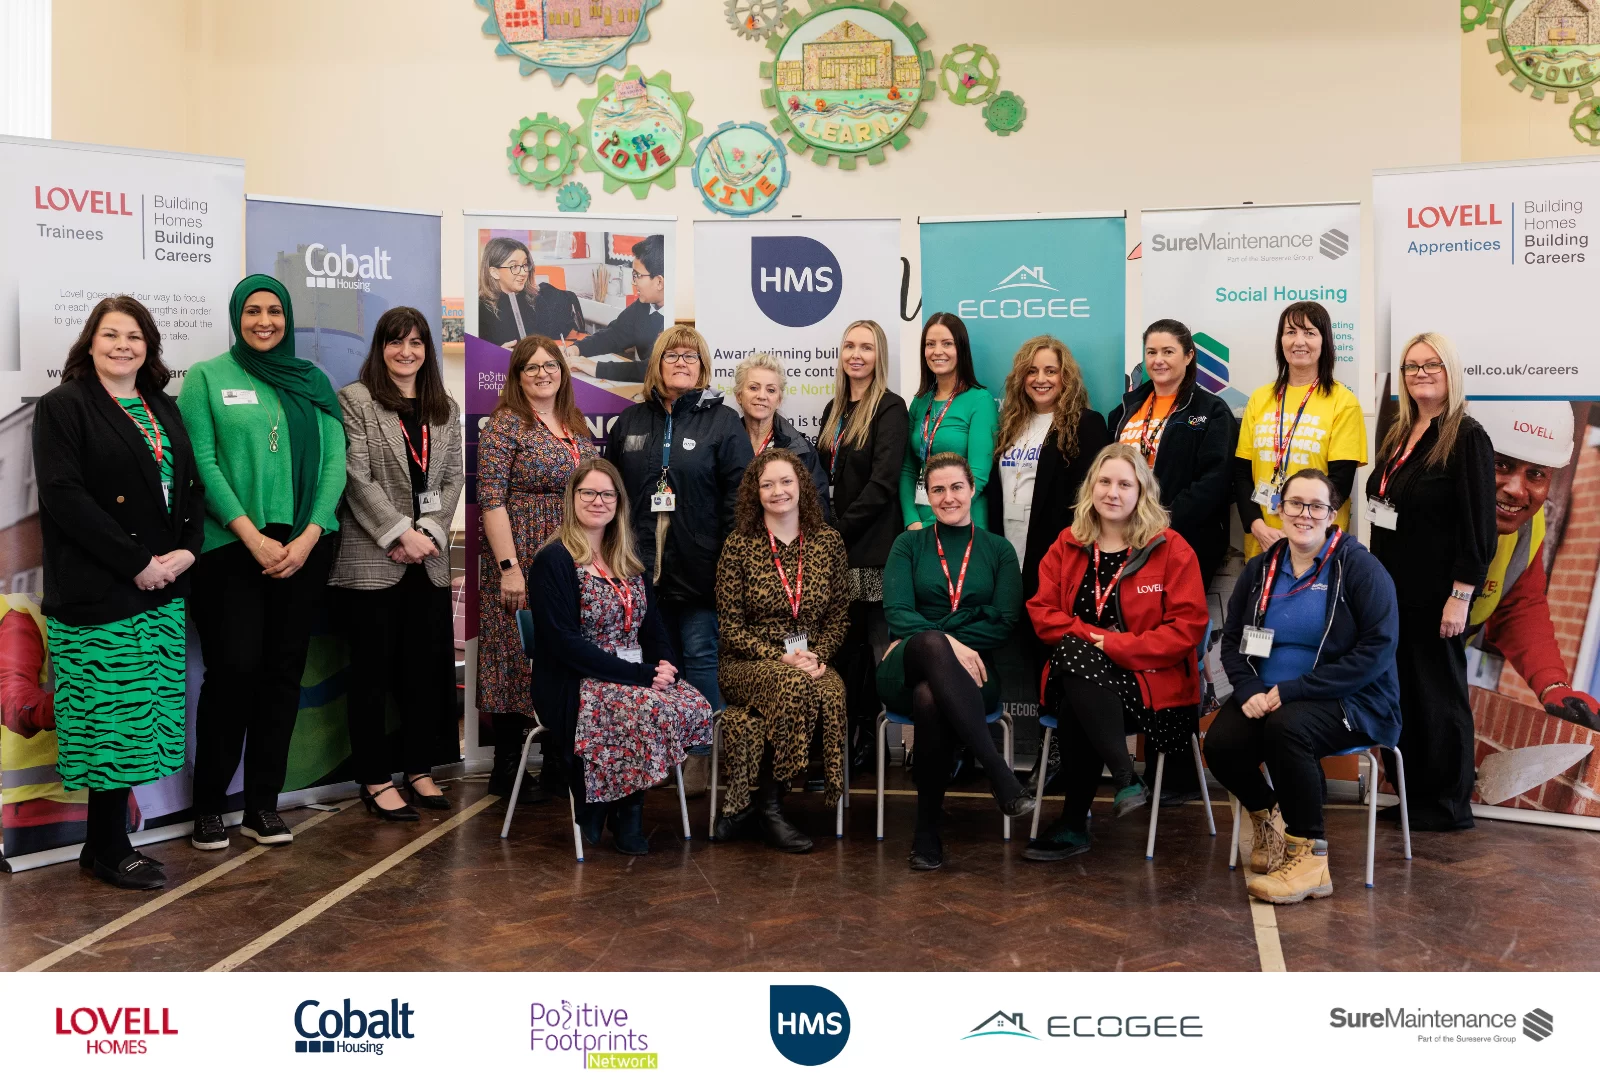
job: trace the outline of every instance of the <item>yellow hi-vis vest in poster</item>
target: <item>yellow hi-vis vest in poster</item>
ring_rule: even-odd
[[[1497,608],[1503,596],[1509,592],[1533,560],[1540,557],[1546,532],[1546,518],[1542,505],[1528,523],[1520,527],[1516,532],[1499,536],[1495,555],[1490,564],[1483,589],[1471,606],[1468,624],[1470,628],[1479,628],[1486,624]]]
[[[58,746],[54,730],[40,731],[30,737],[26,737],[0,724],[0,801],[9,805],[43,798],[65,803],[81,803],[87,800],[87,791],[65,792],[56,770]],[[44,658],[38,674],[39,686],[50,687],[52,677],[48,660],[48,639],[45,620],[34,598],[19,593],[0,595],[0,620],[13,612],[26,613],[38,627]]]

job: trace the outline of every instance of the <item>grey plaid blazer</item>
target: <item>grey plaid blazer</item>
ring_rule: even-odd
[[[414,520],[408,454],[398,415],[374,401],[369,391],[359,380],[338,391],[347,443],[347,484],[338,512],[341,535],[339,555],[329,579],[330,585],[360,589],[381,589],[398,583],[409,566],[388,559],[387,551],[412,524],[431,537],[441,553],[424,563],[430,580],[435,586],[449,586],[449,528],[464,482],[462,431],[459,405],[452,397],[448,422],[430,428],[428,488],[441,494],[441,510]]]

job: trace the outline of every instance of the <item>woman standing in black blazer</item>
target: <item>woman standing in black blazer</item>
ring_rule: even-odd
[[[147,309],[132,297],[116,295],[97,304],[68,355],[59,386],[39,400],[32,433],[44,554],[44,610],[56,683],[54,710],[59,748],[57,769],[68,792],[88,788],[88,834],[78,864],[122,889],[153,889],[167,883],[158,863],[134,851],[125,834],[130,789],[181,770],[185,760],[185,603],[193,565],[203,540],[203,489],[178,409],[163,391],[171,375],[162,362],[160,333]]]
[[[875,750],[875,718],[881,706],[876,690],[876,663],[888,646],[888,630],[883,611],[883,571],[890,549],[902,529],[899,508],[899,481],[909,436],[909,418],[905,400],[888,388],[888,346],[884,330],[873,320],[859,320],[849,325],[842,338],[836,395],[818,421],[817,453],[828,475],[829,521],[845,541],[852,582],[849,636],[835,658],[846,683],[852,771],[867,767]]]

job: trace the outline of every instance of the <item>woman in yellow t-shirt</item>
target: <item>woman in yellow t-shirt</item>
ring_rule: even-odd
[[[1367,463],[1367,440],[1360,402],[1352,391],[1334,379],[1335,353],[1330,315],[1320,303],[1306,301],[1290,304],[1279,316],[1276,349],[1277,379],[1251,393],[1242,417],[1234,466],[1234,488],[1245,537],[1246,559],[1255,556],[1284,536],[1278,510],[1279,491],[1287,477],[1304,468],[1322,469],[1333,482],[1339,507],[1334,522],[1342,529],[1349,525],[1348,497],[1358,468]]]

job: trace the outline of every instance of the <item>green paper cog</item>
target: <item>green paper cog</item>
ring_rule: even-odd
[[[1569,118],[1569,127],[1575,139],[1582,143],[1592,146],[1600,146],[1600,103],[1592,99],[1579,103]]]
[[[585,212],[589,209],[591,202],[591,195],[586,185],[577,181],[572,181],[565,184],[558,190],[557,197],[558,208],[563,212]]]
[[[1003,137],[1008,136],[1022,127],[1026,118],[1027,112],[1023,99],[1006,89],[998,93],[983,109],[983,116],[988,129]]]
[[[998,90],[1000,65],[997,57],[981,44],[960,44],[943,57],[940,67],[940,84],[948,98],[954,103],[960,105],[980,104],[992,98]]]
[[[506,150],[509,172],[524,184],[531,185],[538,191],[557,183],[571,171],[577,160],[577,139],[566,122],[542,112],[533,118],[523,117],[518,127],[509,131],[510,143]]]
[[[584,171],[601,173],[603,190],[609,194],[627,186],[638,200],[646,198],[653,184],[667,191],[675,187],[677,169],[692,163],[691,144],[703,133],[703,126],[688,114],[694,98],[688,91],[672,91],[670,73],[662,71],[646,79],[637,65],[628,67],[620,79],[607,75],[597,80],[597,97],[580,100],[578,107],[584,121],[574,135],[586,151],[580,165]],[[642,162],[646,174],[637,179],[629,179],[630,162],[616,163],[613,156],[627,151],[629,157]],[[632,115],[636,107],[619,105],[622,100],[643,100],[639,116]],[[642,88],[625,97],[618,90],[636,85]]]

